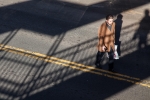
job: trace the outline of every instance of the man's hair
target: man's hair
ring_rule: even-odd
[[[106,20],[113,19],[113,15],[112,14],[108,14],[107,16],[106,14]]]

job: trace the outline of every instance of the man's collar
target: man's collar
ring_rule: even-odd
[[[111,25],[106,22],[106,25],[111,26],[114,24],[112,23]]]

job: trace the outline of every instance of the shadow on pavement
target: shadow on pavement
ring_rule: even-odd
[[[35,100],[39,100],[48,99],[57,100],[61,99],[70,100],[82,100],[80,99],[89,100],[100,100],[106,99],[127,88],[133,85],[133,84],[96,75],[82,72],[69,68],[62,67],[57,65],[37,60],[39,59],[28,58],[24,56],[16,55],[7,52],[1,51],[1,78],[0,93],[4,95],[0,97],[0,99],[14,100],[12,99]],[[61,58],[67,59],[67,56],[71,56],[68,60],[73,61],[77,58],[81,60],[75,62],[82,63],[88,65],[92,65],[96,55],[94,50],[92,49],[96,47],[97,38],[89,39],[89,41],[84,42],[77,45],[58,52],[55,52],[65,35],[65,32],[74,28],[85,25],[104,18],[104,15],[113,11],[115,15],[119,14],[123,11],[138,7],[143,5],[149,3],[149,0],[144,0],[139,3],[135,0],[129,1],[123,0],[121,1],[117,0],[111,3],[109,1],[105,1],[95,4],[87,6],[75,4],[59,1],[53,1],[48,4],[52,6],[48,8],[40,4],[47,4],[42,1],[33,0],[0,8],[0,20],[1,18],[0,27],[1,27],[0,32],[2,34],[9,31],[19,30],[21,28],[53,36],[58,35],[57,39],[47,53],[47,55],[52,55]],[[136,38],[131,39],[130,41],[126,42],[121,41],[120,51],[124,56],[116,61],[116,68],[120,73],[144,79],[149,77],[149,70],[150,70],[148,62],[150,52],[150,48],[149,44],[150,40],[148,36],[149,35],[149,23],[150,18],[147,14],[148,10],[145,11],[145,16],[140,23],[140,27],[135,34],[140,34],[137,39],[139,42],[135,41]],[[13,37],[17,33],[13,32],[4,39],[2,43],[6,45]],[[121,26],[117,28],[119,34],[117,35],[118,41],[120,36]],[[121,25],[122,25],[122,21],[120,17],[115,21]],[[17,71],[21,75],[14,75],[13,71]],[[143,30],[143,26],[147,26],[148,28],[144,29]],[[123,1],[126,1],[125,4],[122,4]],[[126,33],[130,35],[130,32]],[[90,52],[93,55],[89,55]],[[68,22],[68,17],[70,19]],[[56,7],[53,6],[56,5]],[[124,30],[124,28],[121,29]]]

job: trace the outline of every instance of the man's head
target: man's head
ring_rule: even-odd
[[[149,16],[149,10],[147,8],[145,11],[145,16]]]
[[[113,21],[113,15],[112,14],[108,14],[106,17],[106,22],[110,25],[112,25]]]

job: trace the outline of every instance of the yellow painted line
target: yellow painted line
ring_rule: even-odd
[[[150,84],[146,84],[146,82],[141,80],[140,78],[137,78],[126,75],[121,74],[117,73],[115,73],[101,69],[95,68],[91,66],[88,66],[74,62],[73,62],[66,60],[50,56],[45,55],[40,53],[28,51],[23,49],[18,48],[6,45],[0,44],[0,49],[5,51],[21,55],[36,59],[51,63],[54,63],[55,64],[64,66],[69,67],[74,69],[81,70],[81,71],[90,73],[100,75],[111,78],[123,81],[129,82],[134,84],[138,84],[145,87],[149,87],[150,89]]]
[[[113,73],[109,71],[104,70],[92,67],[93,66],[88,66],[74,62],[73,62],[66,60],[54,57],[50,56],[49,56],[35,52],[33,52],[25,50],[22,49],[9,46],[0,45],[1,48],[6,51],[7,50],[9,50],[10,53],[10,51],[14,53],[25,54],[27,56],[32,56],[30,55],[35,56],[41,59],[45,58],[43,59],[49,59],[56,60],[60,62],[65,63],[72,65],[79,66],[77,67],[87,68],[91,70],[95,70],[107,73],[119,76],[132,79],[140,81],[139,80],[141,79],[132,77],[125,75],[124,75],[117,73]]]

